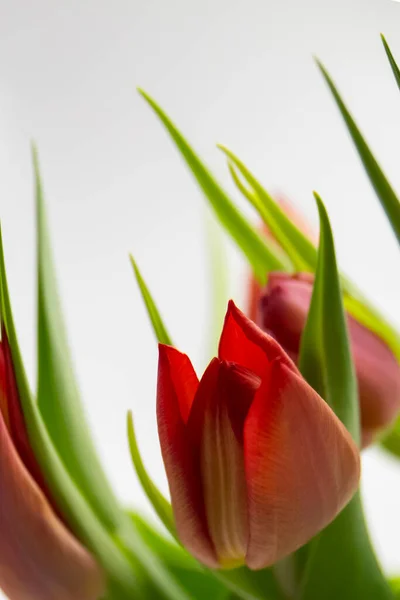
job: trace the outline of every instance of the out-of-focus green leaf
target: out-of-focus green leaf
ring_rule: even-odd
[[[316,194],[320,218],[320,242],[315,284],[309,313],[301,344],[300,369],[307,380],[326,400],[359,444],[360,431],[356,380],[350,350],[332,233],[328,217],[323,203]],[[359,598],[365,600],[393,600],[393,596],[378,564],[370,542],[363,514],[360,497],[359,492],[333,522],[307,546],[307,558],[301,584],[300,600],[313,600],[321,598],[325,600],[352,600]]]
[[[224,571],[212,571],[202,566],[181,547],[177,546],[172,540],[168,540],[154,529],[141,517],[135,513],[129,512],[130,516],[133,520],[142,536],[152,547],[156,549],[157,553],[174,573],[176,568],[181,576],[185,571],[188,575],[184,577],[184,581],[190,580],[189,574],[194,577],[193,583],[201,581],[203,587],[206,582],[209,589],[217,585],[221,588],[221,584],[225,584],[235,596],[229,596],[229,600],[240,597],[244,600],[284,600],[270,569],[257,572],[253,572],[246,568]],[[214,578],[221,583],[211,583],[210,578]]]
[[[58,506],[71,528],[94,554],[102,565],[115,586],[128,598],[130,594],[134,595],[139,592],[138,581],[138,573],[135,573],[133,566],[113,542],[64,467],[50,439],[36,403],[32,397],[18,344],[12,313],[8,290],[2,242],[0,233],[0,280],[1,318],[9,340],[21,404],[31,445]]]
[[[159,312],[155,304],[148,288],[133,257],[130,256],[131,263],[134,270],[134,273],[144,302],[157,340],[160,343],[168,345],[173,345],[167,330],[162,320]]]
[[[260,282],[264,284],[268,271],[278,271],[292,270],[292,266],[284,253],[279,251],[275,244],[271,250],[267,241],[263,239],[247,221],[234,205],[226,193],[215,180],[168,117],[162,110],[143,90],[138,90],[157,115],[165,127],[186,162],[222,224],[233,238],[246,256],[253,269],[255,275]]]
[[[207,362],[209,357],[217,354],[218,344],[220,335],[229,298],[229,284],[228,277],[229,273],[226,255],[222,237],[222,233],[218,225],[214,219],[208,218],[206,224],[208,260],[208,269],[210,273],[210,284],[208,287],[211,307],[210,308],[211,317],[209,322],[208,333],[209,339],[206,344],[207,352]]]
[[[348,110],[330,76],[322,64],[316,61],[331,91],[344,120],[350,134],[366,171],[392,227],[392,228],[400,244],[400,205],[399,200],[382,170],[369,148],[365,140]]]
[[[279,206],[242,162],[229,150],[220,144],[219,147],[228,158],[231,163],[230,168],[231,175],[241,191],[258,212],[261,218],[268,227],[273,235],[290,259],[296,271],[314,271],[316,266],[317,258],[317,253],[313,244],[293,223]],[[232,163],[239,171],[252,190],[245,189],[245,186],[241,185]]]
[[[383,43],[385,51],[387,55],[394,76],[397,84],[400,90],[400,70],[396,62],[388,44],[383,34],[381,34],[381,39]]]
[[[232,176],[237,186],[249,201],[253,204],[265,223],[286,252],[298,271],[302,270],[314,272],[317,264],[317,249],[313,244],[286,215],[279,206],[254,177],[243,163],[231,151],[219,146],[232,162],[229,167]],[[344,295],[345,307],[359,322],[373,331],[383,339],[396,354],[400,361],[400,336],[394,328],[371,304],[348,278],[342,275],[341,279]],[[243,185],[235,171],[235,166],[251,187],[251,191]]]
[[[59,298],[53,264],[36,149],[33,153],[36,185],[37,228],[38,326],[38,405],[50,437],[70,475],[98,516],[109,530],[113,531],[120,520],[121,512],[111,488],[104,474],[91,439],[73,370]]]
[[[137,442],[134,426],[132,412],[128,412],[127,428],[130,452],[132,460],[136,473],[144,491],[159,518],[171,535],[175,538],[177,538],[176,528],[171,506],[167,500],[159,490],[150,477],[143,463]]]

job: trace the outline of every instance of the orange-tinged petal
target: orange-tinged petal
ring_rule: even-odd
[[[169,485],[177,531],[181,541],[192,554],[207,566],[214,567],[218,566],[214,548],[209,537],[206,524],[198,459],[193,447],[186,424],[187,407],[191,407],[198,384],[193,375],[193,368],[188,357],[171,347],[159,344],[159,363],[157,393],[157,418],[160,443]]]
[[[275,563],[297,549],[330,523],[357,490],[360,473],[360,461],[357,449],[348,432],[329,407],[305,381],[278,358],[270,366],[269,373],[256,394],[244,427],[244,449],[249,511],[249,539],[246,562],[251,569],[259,569]]]
[[[219,345],[219,359],[230,362],[234,362],[252,371],[257,375],[262,378],[268,366],[274,359],[278,357],[291,369],[298,372],[295,366],[281,347],[272,337],[265,333],[239,310],[231,300],[228,305],[228,308]]]
[[[98,600],[104,592],[104,577],[96,562],[83,546],[76,540],[55,515],[44,495],[29,474],[16,452],[2,417],[0,417],[0,587],[6,595],[15,600]]]

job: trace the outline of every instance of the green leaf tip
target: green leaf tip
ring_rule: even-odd
[[[243,215],[236,207],[227,194],[217,182],[180,132],[165,113],[148,94],[139,89],[139,92],[155,112],[169,134],[218,218],[247,258],[259,283],[265,283],[268,271],[287,270],[288,265],[278,253],[272,252],[268,245],[260,234],[251,226]]]
[[[40,412],[52,441],[67,471],[98,517],[110,532],[118,529],[123,513],[102,468],[90,433],[75,376],[60,300],[47,221],[46,207],[43,194],[37,149],[33,144],[32,154],[35,179],[37,224],[37,265],[38,323],[37,327],[38,347],[38,373],[37,400]]]
[[[137,441],[132,411],[128,411],[127,418],[127,430],[130,453],[135,471],[143,490],[161,521],[172,536],[177,540],[177,535],[171,505],[159,490],[150,477],[144,465],[140,452]]]
[[[398,87],[399,87],[400,90],[400,70],[394,57],[386,40],[384,35],[382,33],[380,36],[390,65]]]
[[[130,261],[133,268],[135,277],[151,323],[153,328],[154,333],[158,342],[167,345],[173,345],[173,343],[165,325],[162,319],[159,311],[143,278],[136,262],[132,255],[129,255]]]
[[[400,243],[400,203],[397,196],[377,161],[372,153],[352,116],[346,106],[333,81],[326,69],[321,62],[317,60],[317,64],[334,98],[357,150],[366,172],[386,214],[399,243]]]

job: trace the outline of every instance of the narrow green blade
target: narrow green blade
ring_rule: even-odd
[[[255,275],[260,282],[265,283],[267,272],[278,270],[282,271],[291,270],[291,265],[288,261],[286,256],[275,247],[272,251],[268,244],[249,224],[243,216],[237,209],[225,192],[218,184],[168,117],[162,110],[143,90],[138,90],[157,115],[165,127],[186,162],[222,224],[244,253],[253,269]]]
[[[388,44],[383,34],[381,34],[381,39],[383,43],[385,51],[387,55],[394,76],[397,84],[400,90],[400,71]]]
[[[129,445],[132,461],[138,478],[146,495],[153,507],[156,513],[166,528],[173,537],[177,538],[176,528],[171,506],[167,500],[159,490],[150,477],[144,465],[138,446],[134,426],[133,415],[129,411],[127,421],[127,426]]]
[[[135,513],[129,513],[132,519],[143,538],[147,540],[148,545],[157,551],[158,556],[162,558],[167,567],[190,593],[192,598],[196,600],[203,600],[203,598],[207,598],[219,600],[231,600],[230,591],[216,578],[215,574],[203,567],[183,549],[172,541],[168,540],[152,527],[139,515]]]
[[[168,345],[173,345],[173,344],[166,328],[163,322],[158,309],[143,278],[135,261],[132,255],[130,259],[138,285],[152,325],[157,341],[160,343]]]
[[[36,403],[32,397],[18,344],[12,313],[8,290],[3,249],[0,230],[0,295],[1,307],[0,314],[9,340],[21,404],[31,445],[58,507],[71,528],[92,552],[96,556],[117,589],[125,593],[126,599],[131,594],[135,594],[139,591],[137,574],[133,566],[115,544],[92,510],[64,467],[46,429]]]
[[[48,432],[68,472],[95,512],[110,531],[116,527],[121,515],[120,509],[98,459],[94,445],[91,439],[73,370],[60,303],[53,263],[39,169],[37,153],[33,148],[33,156],[36,184],[37,232],[38,346],[38,405]]]
[[[217,354],[220,335],[221,333],[229,297],[229,272],[227,258],[223,242],[222,233],[218,223],[214,219],[208,218],[206,224],[208,263],[208,267],[210,282],[208,288],[210,291],[209,295],[210,309],[210,324],[207,335],[208,337],[206,346],[207,350],[206,360],[209,361],[209,357]]]
[[[397,238],[400,244],[400,205],[399,200],[378,163],[369,148],[365,140],[348,110],[330,76],[322,64],[316,61],[332,93],[355,145],[360,157],[366,171]]]
[[[305,377],[326,400],[351,433],[355,441],[359,444],[360,434],[356,380],[350,350],[334,247],[333,237],[327,213],[321,199],[316,195],[320,218],[320,241],[315,284],[307,323],[303,335],[301,347],[300,368]],[[378,564],[368,536],[359,493],[353,499],[334,521],[301,551],[300,557],[306,556],[306,565],[301,584],[300,600],[314,600],[319,597],[328,600],[353,600],[358,597],[367,600],[391,600],[393,596]]]
[[[220,145],[218,146],[227,157],[231,163],[229,166],[231,174],[236,184],[245,196],[255,208],[264,222],[269,228],[277,241],[286,253],[294,266],[296,271],[314,271],[317,263],[317,252],[315,247],[310,241],[294,224],[239,158],[224,146]],[[252,190],[248,191],[241,183],[232,165],[236,167]]]

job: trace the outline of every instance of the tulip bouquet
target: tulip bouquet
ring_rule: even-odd
[[[54,273],[37,156],[33,151],[37,205],[38,373],[36,394],[32,394],[19,348],[7,283],[3,246],[0,242],[0,587],[11,600],[124,600],[140,598],[178,600],[338,600],[393,600],[400,597],[400,580],[385,578],[369,538],[359,491],[361,449],[376,443],[400,459],[400,334],[338,269],[332,232],[325,205],[315,192],[320,224],[319,236],[314,235],[289,203],[273,199],[236,155],[222,146],[233,181],[263,222],[255,229],[243,216],[159,106],[142,90],[141,94],[160,119],[204,193],[218,220],[244,253],[251,271],[248,301],[243,311],[229,300],[217,350],[199,379],[188,356],[174,346],[158,309],[133,258],[133,269],[159,345],[156,409],[160,446],[170,488],[170,501],[162,495],[146,469],[136,440],[132,413],[127,422],[129,446],[135,471],[160,522],[160,529],[120,504],[106,478],[90,437],[72,367]],[[319,64],[393,230],[400,242],[400,203],[325,69]],[[382,38],[396,82],[400,88],[400,72],[386,41]]]

